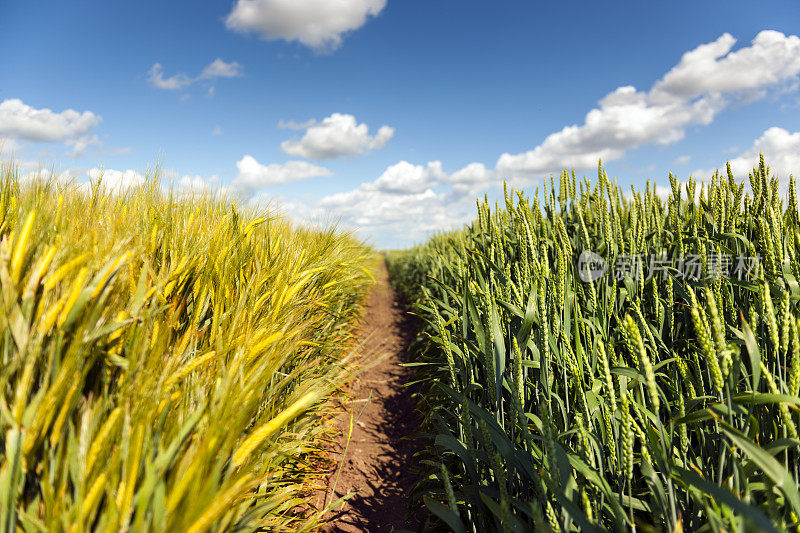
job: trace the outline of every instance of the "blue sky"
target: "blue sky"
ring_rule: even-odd
[[[24,169],[54,165],[80,182],[100,174],[111,184],[136,184],[148,167],[161,160],[166,182],[183,188],[222,187],[250,202],[277,202],[291,216],[302,221],[334,220],[379,247],[404,247],[424,239],[431,231],[459,225],[472,217],[475,195],[497,197],[504,179],[526,189],[566,167],[590,176],[601,155],[611,176],[640,187],[648,178],[667,186],[667,172],[703,177],[730,159],[742,178],[762,150],[782,179],[800,168],[800,3],[792,0],[759,3],[734,1],[672,2],[576,2],[364,0],[234,0],[225,2],[3,2],[0,6],[0,48],[5,52],[0,77],[0,139]]]

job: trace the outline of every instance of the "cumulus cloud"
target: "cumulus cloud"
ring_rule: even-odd
[[[172,182],[177,189],[183,191],[196,191],[200,192],[212,189],[218,184],[218,176],[213,176],[207,178],[197,175],[185,175],[180,177]]]
[[[426,166],[414,165],[406,161],[402,161],[387,168],[377,180],[365,186],[368,190],[376,190],[389,193],[419,194],[438,184],[445,176],[440,161],[429,162]]]
[[[796,90],[800,83],[800,39],[777,32],[765,31],[758,34],[750,44],[734,50],[735,41],[729,34],[689,51],[648,90],[639,90],[631,86],[622,86],[601,98],[596,108],[589,111],[582,123],[568,126],[551,134],[531,150],[518,154],[501,154],[493,168],[479,162],[473,162],[454,172],[446,172],[438,160],[421,166],[404,160],[389,167],[377,178],[349,191],[327,196],[316,202],[289,203],[290,211],[302,219],[334,219],[366,236],[380,236],[381,245],[406,246],[423,239],[432,231],[459,225],[474,218],[474,198],[487,192],[498,191],[504,179],[515,186],[528,184],[531,180],[569,168],[580,170],[595,168],[600,158],[607,161],[622,159],[631,148],[648,145],[668,145],[683,138],[690,127],[710,124],[719,113],[735,103],[745,103],[765,96],[768,90]],[[736,174],[743,177],[757,162],[759,153],[764,152],[774,172],[784,177],[800,168],[800,132],[792,133],[780,128],[771,128],[731,162]],[[304,138],[289,145],[296,149],[294,155],[312,156],[312,151],[299,151]],[[687,154],[673,160],[673,165],[686,166],[692,161]],[[295,123],[281,123],[282,127],[311,130],[316,122],[297,128]],[[656,194],[670,195],[670,187],[656,186]]]
[[[459,184],[467,184],[484,183],[491,180],[495,176],[495,172],[487,168],[483,163],[473,162],[448,177],[449,182]]]
[[[324,210],[331,210],[342,219],[345,224],[373,231],[377,228],[397,225],[398,232],[412,232],[418,234],[448,228],[468,220],[470,217],[458,217],[456,210],[448,209],[443,196],[430,189],[419,192],[404,194],[391,194],[376,189],[360,188],[352,191],[331,195],[324,198],[317,204]],[[416,222],[412,227],[408,225],[409,220]]]
[[[267,40],[280,39],[299,42],[318,51],[334,50],[341,45],[344,34],[357,29],[364,25],[370,17],[378,15],[386,5],[387,0],[237,0],[225,23],[228,29],[243,32],[252,32]]]
[[[306,132],[300,140],[294,139],[285,141],[281,144],[281,148],[286,154],[316,160],[331,159],[343,156],[354,156],[364,154],[372,150],[379,149],[385,146],[394,134],[394,129],[388,126],[382,126],[374,136],[369,135],[369,127],[364,123],[358,124],[354,116],[347,114],[334,113],[318,123],[314,122],[306,127]],[[281,123],[286,127],[299,126],[295,123]]]
[[[647,144],[668,144],[682,139],[688,126],[692,124],[709,124],[725,104],[719,96],[709,95],[692,102],[677,102],[660,105],[653,104],[646,93],[639,92],[633,86],[619,87],[600,101],[600,107],[592,110],[587,114],[583,125],[572,125],[548,136],[541,145],[525,153],[500,155],[496,168],[503,174],[537,176],[556,173],[565,168],[587,169],[597,165],[598,158],[608,161],[622,158],[628,149]]]
[[[737,40],[726,32],[712,43],[704,44],[684,54],[680,62],[655,84],[650,95],[652,101],[657,102],[680,101],[697,97],[707,93],[749,90],[758,90],[767,86],[790,80],[800,74],[800,36],[787,36],[777,31],[766,30],[759,33],[748,47],[730,52]]]
[[[13,168],[20,183],[30,183],[36,181],[44,181],[58,184],[60,186],[66,186],[76,184],[75,176],[83,173],[82,170],[70,168],[62,169],[54,167],[44,167],[40,161],[20,160],[13,160]]]
[[[280,206],[290,216],[306,224],[325,224],[335,223],[346,229],[355,231],[365,238],[381,234],[381,245],[407,246],[424,238],[428,233],[438,229],[453,227],[470,220],[474,200],[453,203],[450,193],[435,192],[434,188],[450,179],[439,160],[417,165],[404,160],[388,167],[375,179],[352,190],[305,201],[282,199]],[[292,161],[282,164],[262,165],[250,156],[245,156],[237,164],[239,176],[233,184],[235,188],[248,194],[255,203],[264,200],[264,195],[255,192],[268,186],[318,176],[327,176],[331,174],[329,170],[304,161]]]
[[[168,77],[165,76],[162,64],[157,62],[152,66],[148,72],[148,80],[151,85],[159,89],[170,90],[177,90],[184,89],[199,81],[210,81],[221,78],[229,78],[243,76],[244,72],[243,66],[237,62],[227,62],[219,58],[217,58],[205,67],[197,77],[191,77],[184,73],[178,73]],[[214,87],[210,86],[207,95],[212,96],[214,92]]]
[[[57,113],[46,108],[42,109],[37,109],[26,104],[20,99],[8,99],[0,102],[0,137],[7,137],[13,140],[20,139],[37,142],[60,142],[70,147],[73,156],[83,155],[90,146],[101,146],[100,140],[92,131],[101,123],[102,118],[90,111],[79,112],[70,109]]]
[[[143,173],[132,169],[120,170],[96,167],[85,172],[82,180],[75,179],[76,173],[70,169],[57,175],[58,180],[65,183],[69,183],[82,190],[91,191],[91,186],[99,181],[104,189],[115,194],[122,194],[132,188],[144,185],[148,179],[155,176],[149,172]],[[200,175],[182,174],[173,170],[165,170],[158,173],[155,177],[160,179],[160,185],[163,192],[186,196],[198,193],[226,194],[232,191],[230,187],[223,185],[217,175],[205,177]]]
[[[198,193],[226,194],[232,191],[230,187],[223,185],[220,180],[219,176],[213,175],[206,177],[199,175],[181,175],[176,172],[163,174],[164,181],[163,187],[166,191],[170,191],[181,196],[188,196]]]
[[[791,173],[800,176],[800,131],[792,133],[780,127],[770,127],[759,138],[755,140],[751,147],[730,162],[732,170],[736,175],[746,175],[758,164],[759,154],[763,153],[766,161],[772,172],[776,173],[780,178],[787,178]]]
[[[217,175],[206,176],[186,174],[182,174],[174,170],[161,170],[154,174],[150,169],[143,173],[134,169],[118,170],[110,168],[96,167],[88,169],[76,168],[59,169],[44,167],[39,162],[22,160],[13,162],[20,182],[29,183],[36,181],[44,181],[56,183],[61,187],[70,187],[91,194],[94,185],[100,184],[106,191],[115,194],[122,194],[133,188],[141,186],[151,179],[158,179],[163,192],[184,196],[196,193],[206,193],[227,194],[231,192],[231,188],[223,184]]]
[[[751,146],[729,161],[732,171],[738,180],[744,179],[747,184],[746,178],[759,163],[760,154],[764,154],[765,160],[771,171],[781,182],[782,188],[785,192],[790,175],[800,176],[800,131],[794,132],[778,127],[771,127],[753,142]],[[713,169],[701,169],[693,171],[693,175],[705,179],[709,178],[713,173]],[[721,165],[720,170],[724,171],[726,165]]]
[[[667,145],[683,138],[690,127],[710,124],[720,112],[732,105],[763,97],[768,89],[797,90],[800,70],[800,45],[798,37],[765,30],[758,34],[750,44],[734,51],[735,40],[728,34],[685,53],[677,65],[668,71],[646,91],[623,85],[601,98],[596,108],[589,111],[581,124],[571,125],[551,134],[531,150],[518,154],[501,154],[493,168],[479,162],[473,162],[454,172],[446,172],[438,160],[422,166],[403,161],[389,167],[377,178],[349,191],[327,196],[316,202],[289,203],[290,211],[303,220],[334,219],[366,236],[380,236],[381,245],[393,247],[406,246],[420,241],[433,231],[460,225],[474,219],[474,197],[499,191],[504,179],[514,186],[529,184],[531,180],[569,168],[580,170],[595,168],[600,158],[607,161],[620,159],[632,148],[647,145]],[[764,152],[774,171],[784,176],[800,167],[800,132],[793,133],[779,128],[770,128],[751,147],[731,162],[736,174],[745,176],[757,161],[759,152]],[[672,161],[674,165],[686,166],[692,161],[687,154]],[[670,187],[656,186],[656,194],[670,195]],[[301,153],[298,148],[295,155],[309,156],[311,151]],[[312,129],[316,122],[296,129]],[[293,128],[294,123],[282,123],[283,127]],[[299,146],[305,138],[290,146]]]
[[[422,165],[416,165],[403,160],[389,167],[376,179],[349,191],[328,195],[315,202],[281,202],[289,215],[306,223],[318,223],[322,221],[334,221],[367,239],[380,236],[378,245],[396,248],[409,246],[424,239],[433,232],[452,228],[464,224],[473,218],[474,198],[456,195],[449,191],[435,190],[452,178],[443,170],[441,162],[435,161]]]
[[[239,63],[234,61],[229,63],[219,58],[218,58],[204,68],[198,78],[199,79],[230,78],[243,76],[243,66]]]
[[[498,185],[503,181],[498,175],[497,171],[486,167],[483,163],[474,162],[467,165],[461,169],[445,176],[444,181],[452,186],[449,195],[451,201],[458,201],[462,199],[467,199],[471,201],[485,193],[487,188],[493,185]],[[513,186],[517,186],[513,179],[507,180]]]
[[[129,169],[122,171],[110,169],[98,168],[92,168],[85,173],[94,184],[99,180],[102,185],[109,190],[117,192],[122,192],[130,188],[142,185],[145,181],[145,176],[137,171]]]
[[[398,247],[405,247],[425,239],[432,232],[454,228],[469,221],[472,217],[473,201],[454,204],[448,201],[447,194],[436,192],[430,188],[416,192],[398,193],[385,191],[378,187],[363,186],[354,190],[327,196],[320,200],[312,210],[304,206],[290,205],[289,210],[304,220],[325,218],[338,220],[344,227],[355,230],[360,234],[367,237],[379,235],[383,246]]]
[[[281,164],[275,164],[263,165],[250,155],[246,155],[236,163],[238,175],[233,184],[236,188],[250,192],[265,188],[270,186],[292,182],[308,178],[329,176],[333,173],[326,168],[315,165],[305,161],[291,161]]]
[[[681,140],[690,125],[706,125],[713,121],[716,115],[738,98],[753,98],[763,95],[764,90],[777,84],[796,81],[800,72],[800,38],[773,31],[761,31],[749,46],[730,52],[736,40],[728,34],[723,34],[714,42],[701,45],[683,55],[681,61],[654,84],[650,91],[642,92],[631,86],[620,87],[600,100],[598,107],[588,112],[583,124],[568,126],[550,135],[534,149],[520,154],[502,154],[497,162],[497,169],[503,177],[527,176],[535,177],[558,172],[564,168],[588,169],[596,165],[598,159],[615,160],[622,158],[629,149],[648,144],[668,144]]]

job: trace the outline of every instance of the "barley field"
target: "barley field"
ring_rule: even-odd
[[[782,190],[762,158],[748,178],[716,173],[707,184],[671,178],[667,194],[648,182],[644,191],[624,190],[600,168],[595,182],[566,172],[531,195],[509,189],[501,203],[477,202],[477,219],[462,230],[438,234],[425,244],[389,258],[388,265],[397,288],[408,296],[423,324],[416,347],[418,371],[426,383],[421,405],[429,445],[416,495],[441,521],[443,529],[455,531],[795,531],[800,517],[798,414],[800,405],[800,285],[800,235],[795,182]]]
[[[5,162],[0,169],[0,280],[3,286],[0,319],[0,503],[1,531],[275,531],[315,529],[320,514],[305,503],[325,456],[321,446],[329,430],[319,419],[330,408],[325,399],[349,377],[357,319],[372,276],[365,268],[373,252],[351,237],[332,230],[309,230],[293,225],[274,212],[244,207],[217,193],[182,195],[163,189],[155,174],[143,185],[125,190],[111,189],[98,180],[86,187],[46,178],[26,180],[12,162]]]

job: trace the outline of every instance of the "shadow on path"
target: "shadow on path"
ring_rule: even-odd
[[[337,466],[327,479],[328,490],[325,500],[327,504],[352,491],[358,491],[334,514],[334,520],[322,529],[327,532],[340,531],[390,532],[402,529],[416,531],[422,525],[407,513],[408,494],[416,479],[416,460],[413,456],[423,445],[417,440],[406,438],[419,432],[419,422],[413,396],[417,388],[402,386],[414,380],[414,370],[399,365],[408,361],[408,347],[413,339],[415,329],[399,298],[389,286],[385,265],[381,264],[376,275],[377,281],[368,299],[362,336],[365,369],[350,388],[350,395],[355,400],[348,403],[346,413],[339,417],[338,424],[344,431],[339,443],[339,452],[344,449],[351,415],[355,420],[352,435],[340,469],[341,455],[334,456]]]

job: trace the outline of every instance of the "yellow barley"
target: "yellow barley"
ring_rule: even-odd
[[[52,429],[50,433],[50,442],[53,447],[57,445],[61,437],[61,429],[65,422],[67,417],[73,408],[73,403],[82,383],[82,379],[74,379],[68,391]]]
[[[88,268],[83,267],[79,272],[73,284],[72,290],[66,303],[58,319],[57,323],[60,328],[63,325],[67,319],[83,288],[83,284],[88,272]]]
[[[48,333],[55,323],[63,306],[66,301],[68,296],[65,296],[60,299],[49,309],[40,323],[38,330],[41,335]]]
[[[21,272],[27,246],[33,224],[35,220],[35,211],[31,211],[28,216],[17,238],[11,261],[11,276],[13,283],[17,284],[20,280]]]
[[[209,361],[213,360],[216,356],[216,351],[210,351],[202,356],[194,358],[193,360],[185,365],[177,372],[167,380],[165,384],[167,388],[171,387],[182,379],[198,367]]]
[[[84,253],[58,268],[57,270],[46,279],[44,287],[45,291],[49,291],[59,283],[72,270],[82,262],[89,257],[90,254]]]
[[[227,511],[233,508],[239,498],[240,494],[245,492],[252,483],[252,475],[246,474],[223,493],[216,495],[214,501],[196,521],[190,527],[186,533],[200,533],[208,530]]]
[[[128,261],[132,255],[131,252],[127,252],[119,257],[104,273],[102,277],[98,280],[95,288],[90,297],[94,298],[98,296],[104,287],[109,278],[117,271],[118,267]]]
[[[233,462],[234,466],[240,466],[261,443],[291,420],[306,409],[318,399],[320,394],[317,390],[305,394],[286,409],[280,413],[274,418],[253,432],[239,447],[233,455]]]
[[[98,477],[93,484],[90,490],[86,496],[81,507],[81,522],[84,522],[89,516],[99,501],[105,488],[107,475],[103,471]]]
[[[117,423],[120,421],[124,410],[122,407],[116,407],[101,428],[94,440],[87,456],[87,465],[86,469],[87,473],[91,472],[94,465],[103,451],[106,443],[113,431],[115,431]]]
[[[56,251],[56,246],[51,246],[42,258],[40,259],[36,269],[29,280],[26,290],[25,298],[32,297],[37,286],[52,262]]]
[[[271,344],[282,336],[282,332],[276,332],[266,338],[248,350],[247,360],[251,359],[265,350]]]
[[[168,513],[173,513],[192,483],[195,481],[195,475],[197,471],[202,465],[202,461],[195,457],[191,462],[189,466],[169,492],[166,505]]]
[[[124,327],[116,330],[109,335],[109,340],[112,341],[117,339],[122,336],[125,328]],[[121,323],[127,319],[127,312],[123,310],[118,312],[115,318],[115,322]]]
[[[26,363],[18,386],[15,395],[15,400],[13,416],[17,424],[21,424],[23,414],[27,405],[28,397],[33,379],[33,375],[37,361],[37,358],[30,354],[28,354]]]
[[[125,477],[121,483],[117,493],[117,506],[120,511],[120,516],[123,517],[130,513],[130,508],[133,498],[136,481],[138,477],[139,465],[143,449],[145,434],[145,430],[143,426],[137,424],[132,433],[129,449],[129,456],[126,465]]]

